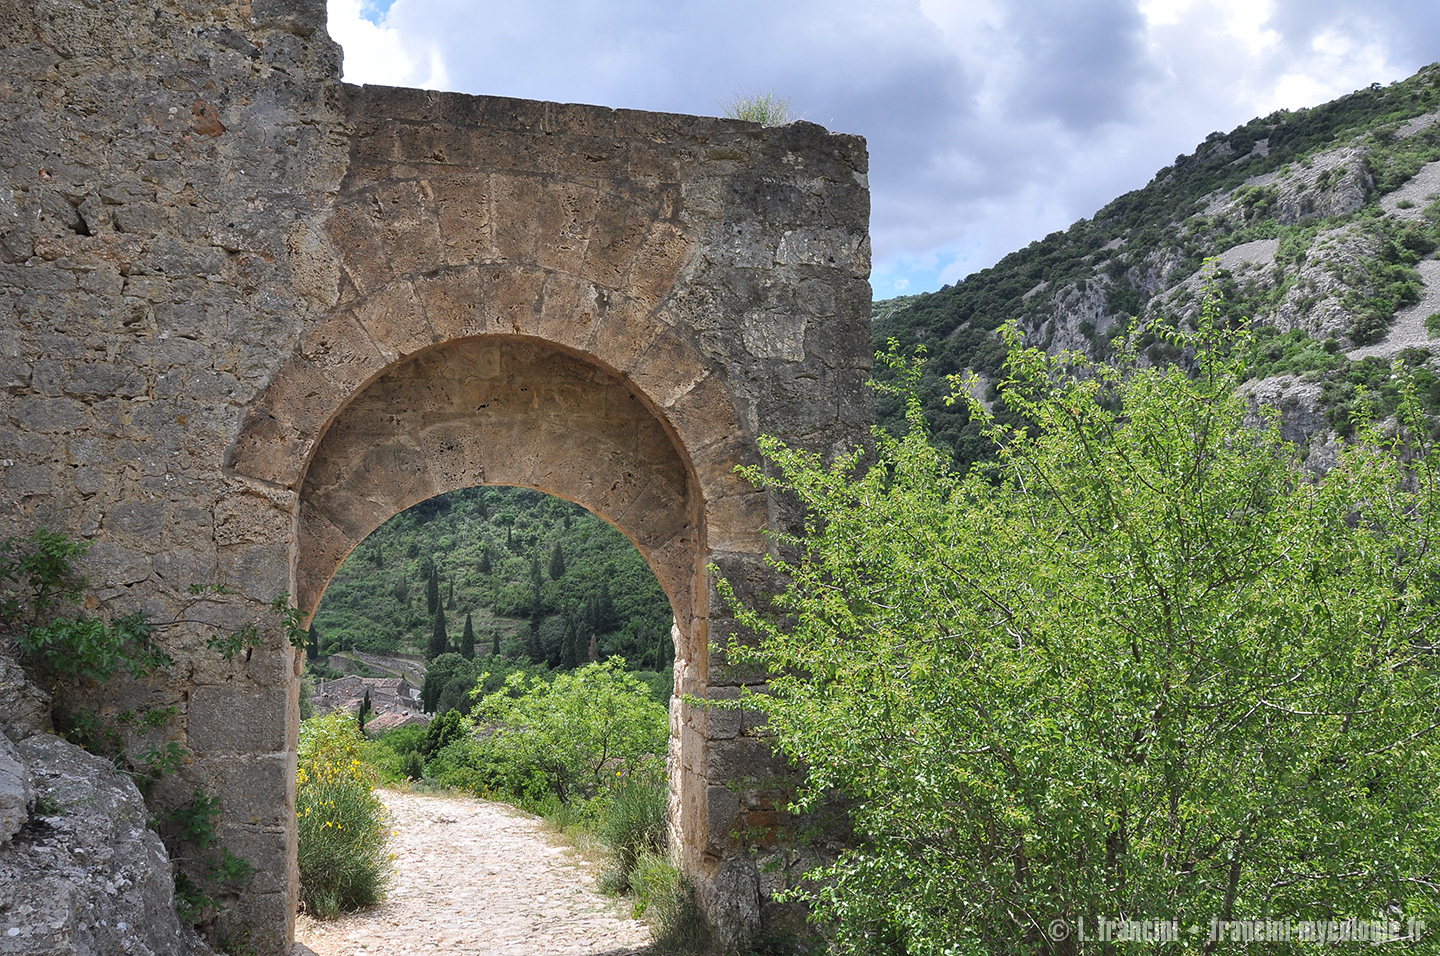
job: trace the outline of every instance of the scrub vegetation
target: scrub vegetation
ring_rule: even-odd
[[[1196,332],[1169,339],[1195,356],[1194,370],[1143,367],[1132,339],[1109,366],[1024,348],[1013,325],[1001,329],[1007,351],[1002,392],[1030,426],[1015,429],[949,382],[996,451],[961,477],[930,435],[919,392],[924,366],[893,353],[883,356],[909,426],[900,438],[879,431],[874,461],[854,456],[828,467],[814,456],[770,442],[751,480],[804,502],[805,533],[780,542],[786,589],[767,607],[736,606],[756,640],[729,653],[770,670],[772,696],[749,701],[767,710],[777,747],[807,771],[795,812],[842,805],[855,835],[791,893],[808,902],[834,953],[879,954],[1070,953],[1078,927],[1120,914],[1201,928],[1163,951],[1216,952],[1212,920],[1396,920],[1399,931],[1440,918],[1440,811],[1434,786],[1440,731],[1440,678],[1433,635],[1440,608],[1440,458],[1416,386],[1403,374],[1393,425],[1380,429],[1363,404],[1338,466],[1317,480],[1269,418],[1256,423],[1235,390],[1248,375],[1254,338],[1225,331],[1219,300],[1210,296]]]

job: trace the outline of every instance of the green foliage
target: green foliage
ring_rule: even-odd
[[[299,741],[296,802],[299,826],[298,859],[301,883],[301,900],[310,915],[324,920],[380,901],[391,874],[392,857],[387,851],[389,832],[388,812],[375,794],[373,773],[361,759],[366,744],[354,721],[340,711],[303,722]]]
[[[419,598],[434,569],[447,591],[453,586],[454,606],[472,613],[479,655],[486,655],[485,635],[491,635],[490,650],[525,654],[523,642],[506,648],[535,616],[537,592],[540,615],[580,613],[607,588],[612,613],[597,632],[600,656],[622,655],[636,667],[662,667],[656,655],[663,647],[652,635],[669,633],[672,610],[653,573],[632,543],[606,521],[569,502],[528,489],[491,487],[460,490],[402,513],[371,534],[342,565],[328,587],[314,618],[331,650],[346,648],[378,653],[426,652],[435,621]],[[548,575],[557,546],[562,549],[564,570],[558,579]],[[539,561],[538,588],[531,572]],[[504,546],[509,537],[518,551]]]
[[[650,928],[654,946],[659,952],[676,953],[701,953],[709,951],[711,939],[709,928],[697,904],[693,886],[671,859],[662,852],[648,851],[639,855],[630,881],[635,893],[635,915],[644,919]]]
[[[669,737],[667,709],[653,701],[647,686],[625,671],[622,659],[612,658],[606,662],[589,664],[548,681],[518,672],[511,675],[501,689],[480,699],[475,720],[490,731],[477,746],[481,758],[488,764],[488,789],[535,802],[550,797],[562,803],[595,796],[605,789],[609,778],[634,775],[661,758]]]
[[[220,800],[197,789],[191,801],[172,808],[161,816],[159,827],[173,861],[178,864],[174,873],[175,903],[177,914],[183,922],[202,923],[223,906],[214,894],[232,893],[247,881],[255,869],[247,860],[222,847],[218,855],[211,851],[220,845],[216,827],[220,814]]]
[[[610,853],[610,868],[601,882],[609,892],[626,893],[632,889],[632,877],[642,854],[663,852],[666,846],[668,791],[665,775],[657,763],[628,776],[620,775],[609,785],[595,829]]]
[[[0,623],[8,628],[16,624],[34,623],[45,618],[64,604],[75,604],[86,582],[74,567],[74,562],[88,553],[89,543],[70,540],[67,536],[41,528],[36,530],[26,542],[10,536],[0,545],[0,580],[6,587],[5,593],[0,594]]]
[[[418,749],[424,759],[433,759],[443,749],[456,741],[468,738],[470,730],[465,718],[457,711],[449,710],[428,725],[424,738]]]
[[[880,435],[877,466],[864,470],[855,457],[824,468],[817,457],[766,442],[768,465],[748,477],[805,504],[805,535],[782,541],[776,565],[790,584],[770,608],[736,608],[760,640],[729,653],[770,668],[773,697],[763,701],[779,748],[809,772],[801,810],[836,792],[849,808],[857,842],[798,892],[833,931],[835,952],[935,954],[1044,953],[1049,923],[1130,913],[1207,927],[1211,918],[1384,918],[1397,912],[1434,922],[1440,827],[1434,778],[1440,699],[1432,634],[1440,606],[1440,459],[1411,386],[1399,406],[1401,428],[1393,438],[1363,425],[1335,471],[1314,484],[1271,422],[1251,429],[1236,391],[1249,345],[1216,335],[1212,308],[1198,335],[1174,340],[1198,355],[1194,378],[1177,370],[1072,369],[1011,339],[1009,396],[1038,429],[1017,431],[970,407],[1001,451],[996,461],[957,478],[926,434],[913,365],[895,360],[910,427],[903,439]],[[1183,938],[1176,951],[1204,948]]]
[[[472,617],[471,613],[467,612],[464,625],[460,647],[460,655],[468,660],[473,660],[475,655],[475,635]]]
[[[1419,303],[1424,282],[1414,266],[1440,244],[1440,203],[1429,208],[1424,222],[1399,222],[1388,217],[1371,216],[1361,220],[1365,230],[1375,236],[1378,247],[1377,255],[1363,263],[1367,281],[1366,290],[1352,290],[1343,301],[1356,315],[1348,335],[1358,344],[1363,345],[1381,341],[1388,331],[1397,309]]]
[[[13,631],[21,653],[48,678],[75,678],[103,682],[123,671],[135,678],[172,665],[173,659],[153,642],[153,629],[141,613],[128,614],[109,621],[89,615],[56,616],[61,606],[77,604],[86,582],[73,563],[88,551],[89,543],[73,541],[64,535],[38,528],[27,541],[9,537],[0,546],[0,630]]]
[[[789,99],[778,98],[772,90],[765,93],[736,97],[724,105],[724,115],[730,118],[760,124],[767,127],[784,125],[792,121]]]
[[[443,608],[438,607],[433,613],[431,636],[427,648],[426,659],[430,661],[449,651],[449,645],[444,612]]]

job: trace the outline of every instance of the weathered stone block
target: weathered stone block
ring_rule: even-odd
[[[231,753],[242,754],[272,754],[284,752],[287,738],[285,723],[288,695],[287,688],[260,688],[241,685],[198,686],[192,693],[187,710],[187,735],[189,748],[201,756]]]

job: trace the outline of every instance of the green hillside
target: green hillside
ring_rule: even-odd
[[[1231,253],[1214,274],[1226,296],[1226,313],[1262,328],[1253,376],[1293,373],[1322,388],[1318,411],[1338,430],[1345,431],[1358,384],[1385,391],[1391,361],[1416,342],[1413,328],[1397,343],[1392,328],[1397,311],[1419,304],[1426,288],[1416,267],[1440,243],[1440,189],[1427,165],[1440,160],[1440,65],[1433,65],[1401,83],[1372,86],[1313,109],[1277,112],[1224,133],[1213,133],[1194,151],[1158,172],[1147,186],[1113,200],[1095,214],[935,293],[876,303],[873,311],[876,348],[894,338],[905,353],[924,345],[929,361],[923,396],[936,437],[963,465],[989,452],[961,405],[945,406],[949,375],[976,372],[987,401],[998,398],[994,385],[1006,352],[995,330],[1015,321],[1031,345],[1077,350],[1099,359],[1109,358],[1125,334],[1138,327],[1190,322],[1199,305],[1203,261]],[[1153,332],[1137,339],[1142,361],[1157,365],[1181,359]],[[891,428],[900,425],[895,400],[881,398],[878,417]],[[1413,352],[1402,357],[1411,364],[1429,364],[1430,356]],[[1351,354],[1370,346],[1388,346],[1383,355]]]
[[[527,488],[494,487],[467,489],[428,500],[401,513],[368,536],[344,562],[327,589],[313,621],[324,652],[340,649],[386,654],[434,654],[435,607],[442,616],[450,650],[460,651],[467,614],[472,620],[477,656],[489,652],[498,641],[503,654],[561,665],[567,637],[578,641],[581,660],[587,659],[590,636],[595,635],[600,658],[621,654],[633,668],[660,669],[673,660],[670,605],[644,558],[618,530],[581,507]]]

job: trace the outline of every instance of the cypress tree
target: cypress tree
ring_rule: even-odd
[[[482,551],[478,567],[480,572],[484,574],[489,574],[492,569],[492,562],[489,545],[486,545]]]
[[[440,605],[438,578],[438,572],[432,565],[427,583],[427,613],[432,615],[435,614]]]
[[[543,610],[542,593],[543,578],[539,556],[532,553],[530,574],[532,595],[531,596],[531,609],[532,617],[538,620]]]
[[[593,624],[595,630],[599,633],[607,633],[615,629],[616,623],[616,616],[614,606],[607,579],[602,579],[600,590],[596,604],[596,615]]]
[[[320,636],[317,628],[312,620],[308,630],[307,651],[307,660],[314,662],[319,655],[320,643]]]
[[[539,641],[538,628],[530,624],[523,624],[521,632],[523,646],[532,663],[539,664],[544,660],[544,653]]]
[[[475,637],[473,628],[471,612],[467,611],[462,636],[460,652],[462,656],[468,660],[473,660],[475,655]]]
[[[443,609],[437,609],[435,614],[431,637],[427,649],[427,660],[432,660],[442,654],[446,653],[449,649],[445,618]]]
[[[565,562],[561,545],[558,541],[555,545],[550,558],[549,567],[549,575],[552,580],[557,580],[564,575],[566,568]]]
[[[498,658],[500,654],[500,635],[498,627],[492,627],[492,646],[491,653],[492,657]]]
[[[567,616],[560,658],[560,667],[566,670],[575,669],[579,664],[579,630],[575,616],[572,614]]]

